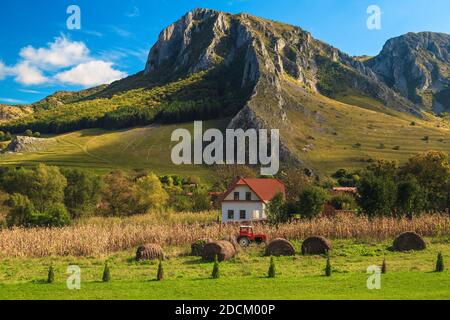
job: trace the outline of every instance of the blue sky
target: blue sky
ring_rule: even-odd
[[[144,67],[148,52],[162,29],[193,8],[201,7],[221,10],[233,13],[245,12],[259,16],[296,25],[311,32],[314,37],[324,41],[352,55],[376,55],[388,39],[408,32],[429,31],[450,33],[450,1],[445,0],[284,0],[72,0],[0,0],[0,104],[14,104],[34,102],[58,90],[77,90],[114,80],[141,71]],[[366,23],[368,18],[367,9],[370,5],[378,5],[382,12],[380,30],[368,30]],[[70,15],[66,12],[69,5],[78,5],[81,10],[81,30],[69,30],[65,23]]]

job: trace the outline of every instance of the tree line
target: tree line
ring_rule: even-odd
[[[429,151],[411,157],[406,163],[400,166],[394,161],[380,160],[371,164],[364,170],[355,171],[339,170],[333,175],[334,180],[325,182],[321,185],[315,184],[300,175],[295,176],[295,172],[282,173],[280,177],[285,183],[287,191],[286,198],[281,194],[276,195],[268,207],[270,221],[276,223],[287,222],[294,217],[311,218],[318,216],[324,211],[324,204],[328,203],[338,210],[354,210],[369,217],[385,216],[399,218],[403,217],[412,218],[423,213],[448,213],[450,206],[450,167],[448,154],[438,151]],[[337,185],[348,187],[357,187],[358,195],[340,194],[332,196],[328,190]]]
[[[198,177],[183,178],[176,176],[165,176],[159,177],[151,172],[135,172],[128,174],[122,171],[115,171],[103,176],[98,175],[87,170],[62,168],[41,164],[35,167],[0,168],[0,186],[7,209],[5,222],[8,227],[16,226],[31,227],[59,227],[67,225],[77,220],[97,215],[115,217],[127,216],[162,210],[173,209],[179,211],[202,211],[211,209],[212,204],[207,189],[202,186]]]

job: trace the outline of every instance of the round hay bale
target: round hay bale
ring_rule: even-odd
[[[148,260],[163,260],[164,258],[164,254],[163,250],[160,245],[154,244],[148,244],[140,246],[139,246],[136,253],[136,259],[137,261]]]
[[[206,244],[211,242],[211,240],[209,239],[201,239],[203,240],[198,240],[191,244],[191,256],[196,256],[201,257],[203,252],[204,247]]]
[[[287,240],[285,239],[278,238],[273,240],[267,245],[265,255],[268,256],[291,256],[295,255],[295,249],[293,245]]]
[[[237,242],[236,237],[229,235],[230,236],[226,236],[222,238],[222,241],[227,241],[231,243],[237,252],[238,247],[238,243]]]
[[[217,241],[208,243],[204,246],[202,254],[202,259],[205,261],[214,261],[216,254],[219,261],[229,260],[235,256],[236,252],[235,248],[231,242],[225,241]]]
[[[301,250],[302,250],[302,255],[314,255],[327,254],[332,248],[331,242],[325,238],[323,237],[318,236],[314,236],[308,238],[303,242]]]
[[[416,233],[414,232],[405,232],[401,234],[394,240],[393,246],[393,250],[396,251],[402,251],[400,252],[407,251],[415,250],[418,251],[425,250],[426,248],[426,244],[422,237]]]

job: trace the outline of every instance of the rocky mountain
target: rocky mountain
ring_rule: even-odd
[[[281,80],[290,77],[311,92],[320,92],[333,98],[352,90],[379,100],[388,107],[419,114],[418,109],[410,102],[391,90],[377,79],[376,74],[362,62],[322,42],[316,40],[307,32],[300,28],[243,14],[235,15],[204,9],[198,9],[189,13],[163,31],[157,43],[151,50],[145,70],[144,75],[163,78],[168,81],[223,65],[227,66],[239,59],[244,61],[244,69],[240,79],[233,79],[233,81],[240,81],[243,86],[248,83],[259,85],[273,86],[279,94]],[[334,73],[338,73],[338,78],[333,78]]]
[[[387,42],[379,55],[366,61],[365,65],[372,69],[380,80],[414,103],[428,110],[438,113],[445,111],[450,111],[450,34],[427,32],[411,33],[395,38],[391,39]]]
[[[372,151],[384,149],[388,139],[392,140],[392,152],[398,152],[401,147],[395,138],[402,135],[410,137],[435,135],[440,137],[448,126],[431,123],[434,111],[438,113],[449,109],[450,101],[449,86],[449,35],[433,33],[409,34],[389,41],[377,57],[352,57],[338,49],[316,39],[308,32],[298,27],[245,14],[232,14],[206,9],[197,9],[190,12],[163,30],[150,52],[144,71],[111,84],[74,93],[63,92],[57,93],[31,106],[31,113],[11,120],[0,126],[0,130],[19,132],[30,129],[44,133],[58,133],[93,127],[116,129],[154,123],[178,123],[196,120],[229,119],[228,128],[280,128],[282,136],[282,155],[284,160],[303,164],[314,172],[310,164],[321,161],[321,152],[339,149],[338,155],[347,157],[343,163],[370,160],[370,154],[361,152],[361,137],[366,138]],[[408,127],[419,121],[430,121],[421,129]],[[441,137],[438,143],[447,143]],[[418,144],[413,140],[411,146]]]

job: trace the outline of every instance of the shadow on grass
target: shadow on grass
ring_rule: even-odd
[[[212,262],[204,261],[203,259],[199,258],[200,259],[190,260],[183,262],[183,264],[187,265],[191,265],[208,264],[212,264]]]
[[[40,285],[46,284],[51,285],[51,283],[47,283],[49,282],[45,279],[39,279],[35,280],[32,280],[31,283],[34,284],[42,284]]]

